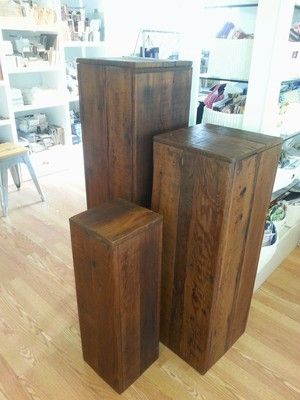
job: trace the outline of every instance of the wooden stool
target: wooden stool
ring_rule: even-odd
[[[15,185],[19,189],[21,184],[19,174],[18,168],[18,164],[22,162],[26,164],[32,179],[41,197],[42,201],[44,201],[44,196],[38,182],[36,175],[29,158],[28,153],[28,149],[22,146],[11,143],[2,143],[0,146],[0,189],[1,205],[3,213],[3,217],[7,215],[8,205],[8,169],[10,169]]]
[[[86,362],[109,384],[119,393],[123,391],[139,377],[147,367],[158,358],[159,332],[159,304],[162,236],[162,218],[158,214],[121,199],[103,204],[98,208],[94,208],[70,218],[70,223],[76,287],[83,356]]]
[[[253,289],[261,246],[266,215],[269,204],[282,142],[280,138],[211,125],[197,125],[188,129],[183,129],[154,137],[154,173],[152,209],[164,217],[164,240],[162,274],[161,320],[161,341],[201,373],[205,373],[232,345],[245,330]]]

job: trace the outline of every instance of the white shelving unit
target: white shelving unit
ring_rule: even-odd
[[[290,128],[287,132],[284,128],[278,126],[279,102],[279,97],[282,81],[300,80],[300,42],[289,42],[289,36],[290,28],[295,21],[300,21],[300,2],[293,0],[260,0],[256,1],[246,0],[211,0],[203,2],[202,15],[206,32],[202,32],[202,50],[210,51],[212,59],[208,59],[208,72],[198,76],[200,100],[205,99],[206,91],[201,85],[203,79],[214,78],[209,81],[217,83],[236,82],[243,82],[248,84],[245,108],[243,115],[232,115],[214,111],[213,120],[208,121],[206,114],[203,122],[208,122],[276,136],[288,137],[300,130],[298,113],[288,115]],[[279,240],[276,250],[270,260],[264,263],[261,256],[256,283],[256,290],[261,284],[297,244],[300,239],[300,227],[299,223],[292,227],[285,227],[279,236]],[[244,48],[246,39],[216,39],[216,34],[227,21],[231,21],[245,32],[254,34],[254,39],[247,43],[248,48]],[[286,174],[286,182],[282,182],[282,174],[278,173],[274,187],[290,185],[290,174]],[[295,173],[295,179],[300,178],[299,167]],[[291,120],[295,119],[293,125]]]
[[[56,22],[49,25],[44,25],[37,24],[33,17],[0,17],[0,62],[4,79],[0,81],[0,116],[6,119],[0,119],[0,142],[18,142],[17,123],[18,118],[26,115],[40,112],[46,114],[50,124],[58,125],[64,129],[64,146],[72,146],[71,124],[69,112],[71,108],[79,111],[79,97],[77,93],[71,94],[67,88],[66,63],[75,62],[77,57],[90,57],[105,56],[105,42],[95,41],[65,41],[65,24],[61,19],[61,9],[63,5],[74,8],[84,8],[90,13],[95,9],[103,11],[102,0],[42,0],[38,3],[44,7],[49,7],[56,12]],[[37,34],[44,34],[55,35],[57,56],[53,63],[45,62],[30,63],[27,67],[12,66],[6,54],[4,41],[10,40],[12,34],[25,37],[33,36]],[[55,99],[45,98],[40,102],[28,105],[13,106],[11,95],[11,88],[24,89],[41,86],[58,90],[59,96]],[[42,159],[44,155],[32,154],[33,158]],[[50,150],[54,153],[56,145]],[[44,172],[36,170],[39,175]],[[45,156],[49,151],[44,151]]]

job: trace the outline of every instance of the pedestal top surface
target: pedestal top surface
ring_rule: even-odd
[[[227,162],[235,162],[244,159],[278,145],[282,144],[282,139],[278,137],[255,133],[242,130],[207,124],[200,124],[189,128],[185,128],[155,136],[154,141],[175,147],[203,153],[208,156],[220,159]]]
[[[102,204],[98,207],[92,208],[70,218],[70,222],[78,225],[92,235],[109,244],[114,245],[124,241],[147,229],[152,224],[162,220],[161,215],[123,199],[116,199]]]

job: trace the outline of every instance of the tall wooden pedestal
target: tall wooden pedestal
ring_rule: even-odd
[[[188,126],[191,80],[191,62],[181,61],[163,61],[147,59],[142,60],[128,59],[78,59],[78,71],[85,171],[87,201],[88,209],[116,197],[121,197],[147,207],[150,205],[152,182],[153,135],[160,133]]]
[[[211,125],[198,125],[194,127],[156,136],[154,140],[154,175],[152,205],[153,210],[163,215],[164,221],[164,238],[162,280],[161,321],[161,341],[201,373],[205,373],[232,345],[245,330],[260,251],[266,214],[270,199],[281,145],[281,139],[264,135]]]

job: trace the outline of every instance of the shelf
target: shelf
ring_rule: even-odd
[[[0,17],[0,22],[1,30],[18,31],[40,32],[51,33],[59,33],[59,27],[54,25],[36,25],[35,19],[20,17]]]
[[[263,264],[261,259],[260,263],[259,268],[256,278],[254,291],[256,291],[267,278],[280,264],[295,247],[296,246],[300,236],[300,224],[296,224],[291,227],[284,227],[280,233],[278,242],[274,253],[269,261]]]
[[[284,84],[286,84],[291,83],[296,81],[300,81],[300,76],[293,76],[289,77],[281,81],[281,85]]]
[[[0,119],[0,128],[2,126],[6,126],[10,125],[11,122],[10,119],[2,119],[4,120]]]
[[[204,3],[208,4],[203,6],[208,9],[215,8],[240,8],[251,7],[255,7],[259,6],[257,0],[256,2],[249,0],[236,0],[238,1],[233,0],[229,1],[219,0],[220,1],[216,0],[212,1],[207,1]]]
[[[282,141],[286,141],[290,139],[299,135],[300,135],[300,131],[290,134],[286,135],[281,135],[280,137],[284,140]]]
[[[68,103],[75,102],[79,102],[79,96],[74,96],[70,97],[68,101],[70,102]]]
[[[78,41],[66,41],[68,42],[64,42],[63,45],[66,48],[73,48],[90,47],[100,47],[104,45],[104,42],[100,42]]]
[[[270,206],[274,205],[277,201],[281,200],[287,193],[288,191],[298,184],[299,184],[300,180],[298,179],[296,179],[287,186],[272,193]]]
[[[62,67],[48,65],[46,66],[40,66],[28,67],[18,68],[12,69],[8,71],[8,74],[21,74],[28,73],[47,72],[55,72],[62,71]]]
[[[228,78],[224,78],[220,77],[210,76],[206,74],[199,74],[199,78],[204,79],[213,80],[226,81],[231,82],[244,83],[248,83],[248,80],[244,80]]]
[[[67,147],[72,145],[72,130],[70,110],[79,110],[79,98],[77,90],[69,93],[66,70],[66,63],[76,62],[77,57],[84,57],[99,56],[104,54],[106,42],[99,40],[101,36],[86,36],[85,39],[93,39],[97,41],[64,41],[72,38],[65,35],[69,32],[67,21],[62,21],[61,14],[61,8],[62,2],[45,2],[38,2],[41,7],[39,11],[41,15],[37,15],[36,11],[26,9],[26,13],[15,16],[0,16],[0,59],[4,76],[0,76],[0,92],[0,116],[10,119],[0,120],[1,141],[6,140],[14,143],[18,143],[18,119],[23,116],[41,113],[46,114],[49,124],[61,127],[64,131],[64,141],[63,146],[64,152]],[[13,57],[8,57],[10,52],[7,45],[8,51],[4,51],[5,41],[13,42],[13,38],[20,37],[31,40],[32,39],[43,42],[42,36],[48,36],[46,45],[47,49],[52,46],[55,51],[52,57],[30,58],[26,64],[20,57],[20,62]],[[38,97],[27,99],[25,106],[22,99],[14,101],[12,89],[17,88],[22,91],[33,87],[54,89],[58,92],[43,93]],[[100,0],[94,0],[93,7],[85,1],[72,5],[84,7],[92,12],[95,8],[104,13],[105,9]],[[47,7],[56,13],[56,20],[52,11],[48,16]],[[27,105],[30,100],[35,104]],[[24,17],[20,15],[28,15]],[[49,170],[53,169],[53,165]]]
[[[17,107],[14,107],[14,111],[15,113],[27,111],[32,111],[40,109],[51,108],[65,105],[65,103],[63,102],[58,102],[56,103],[47,103],[41,104],[25,105]]]

